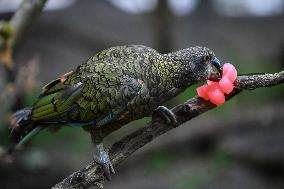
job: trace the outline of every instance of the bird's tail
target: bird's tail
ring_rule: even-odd
[[[37,127],[33,122],[31,119],[31,115],[32,109],[30,108],[25,108],[15,112],[11,117],[10,120],[10,134],[12,138],[13,141],[18,144],[23,144],[27,142],[30,138],[39,132],[42,128],[43,127]]]

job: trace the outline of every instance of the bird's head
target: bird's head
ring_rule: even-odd
[[[171,58],[176,64],[179,70],[177,73],[179,76],[179,80],[183,79],[183,84],[186,85],[191,85],[201,81],[205,81],[208,79],[216,80],[216,73],[213,69],[215,67],[219,74],[217,74],[220,77],[222,73],[222,66],[220,62],[216,57],[213,51],[205,47],[192,47],[185,49],[172,53],[169,54]]]

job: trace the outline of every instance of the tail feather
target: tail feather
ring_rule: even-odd
[[[31,139],[29,138],[31,138],[43,129],[43,127],[36,127],[33,129],[24,136],[18,143],[19,145],[23,145],[24,144],[28,141]]]
[[[28,121],[30,118],[31,112],[31,108],[26,108],[19,110],[14,113],[11,117],[10,120],[11,120],[10,123],[10,129],[14,129],[18,127],[24,123],[22,122]]]
[[[21,110],[19,110],[12,115],[10,119],[10,134],[12,138],[16,143],[20,142],[22,138],[35,128],[35,126],[32,121],[31,119],[31,115],[32,109],[30,108],[25,108]]]

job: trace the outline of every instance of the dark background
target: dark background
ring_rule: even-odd
[[[44,11],[17,49],[16,63],[25,64],[31,61],[38,61],[37,87],[29,92],[25,97],[24,105],[30,106],[44,84],[77,66],[96,52],[112,46],[130,44],[141,44],[152,47],[162,52],[168,52],[197,45],[210,47],[222,62],[229,62],[235,65],[239,73],[277,72],[284,69],[284,4],[282,0],[260,1],[247,0],[239,1],[211,0],[189,1],[195,5],[191,9],[183,5],[183,9],[173,12],[173,5],[164,0],[130,1],[104,1],[80,0],[65,8]],[[129,188],[168,189],[218,189],[222,188],[231,189],[239,188],[246,189],[284,189],[284,119],[283,84],[275,87],[246,92],[239,95],[225,104],[191,121],[159,138],[136,153],[117,169],[112,181],[105,184],[105,188],[125,189]],[[87,133],[79,128],[65,128],[54,134],[44,131],[36,136],[26,147],[7,160],[0,162],[0,188],[49,188],[74,171],[89,163],[95,150]],[[146,123],[149,117],[130,124],[107,138],[106,143],[110,144]],[[194,86],[166,104],[169,108],[197,94]],[[0,144],[6,148],[9,144],[9,140],[6,121],[2,120],[0,127]],[[12,15],[12,11],[2,11],[0,18],[7,19]],[[0,68],[0,83],[5,73]],[[125,5],[133,3],[132,9]],[[278,2],[278,6],[272,6]]]

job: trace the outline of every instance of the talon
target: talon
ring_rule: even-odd
[[[182,106],[184,107],[182,109],[184,113],[190,113],[188,112],[193,113],[198,113],[198,109],[194,106],[191,105],[191,104],[187,104]]]
[[[160,117],[164,118],[164,119],[168,125],[173,125],[173,126],[177,125],[177,121],[176,117],[172,111],[166,107],[164,106],[160,106],[156,109],[155,109],[152,116],[154,120],[156,117]]]
[[[102,166],[104,172],[107,180],[110,181],[111,179],[111,173],[114,174],[115,174],[115,171],[111,162],[109,158],[108,151],[109,150],[104,149],[103,144],[100,144],[96,146],[98,151],[98,156],[94,156],[94,161]]]

